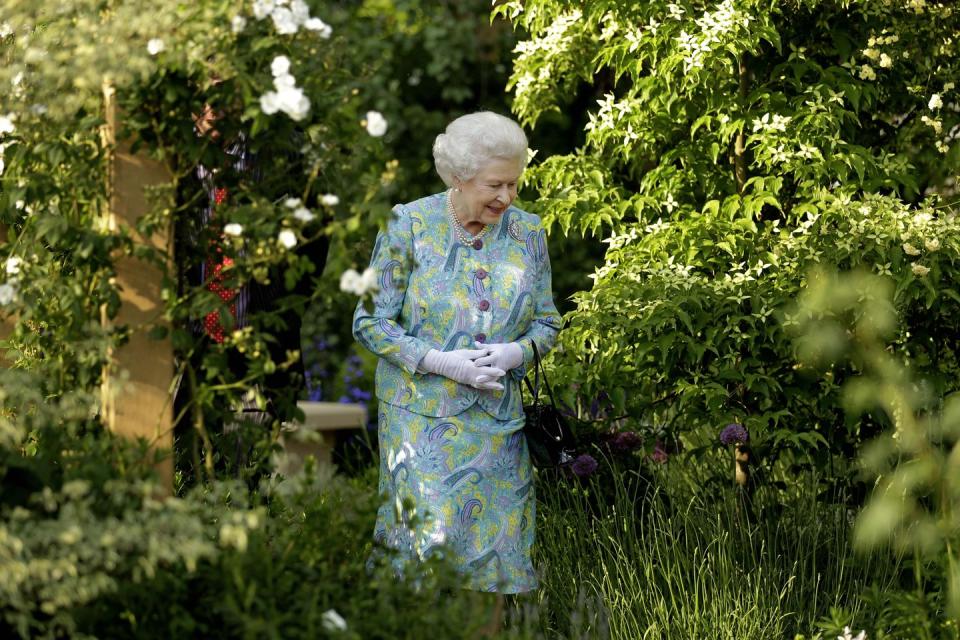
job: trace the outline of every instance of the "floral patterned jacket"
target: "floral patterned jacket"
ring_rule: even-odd
[[[510,206],[499,221],[470,247],[458,242],[446,210],[446,192],[394,207],[388,227],[378,235],[370,263],[380,279],[372,303],[361,299],[353,318],[353,336],[366,348],[380,357],[376,374],[376,395],[380,400],[422,415],[444,417],[458,414],[478,402],[484,410],[501,421],[523,416],[520,383],[534,357],[531,342],[535,342],[542,357],[552,348],[562,323],[552,298],[551,269],[544,232],[539,217]],[[524,363],[503,377],[504,391],[481,391],[435,374],[418,373],[417,366],[430,348],[446,351],[474,347],[474,341],[494,343],[518,342],[523,350]]]

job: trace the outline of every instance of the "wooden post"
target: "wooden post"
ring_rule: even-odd
[[[129,341],[109,354],[102,385],[102,417],[108,429],[124,437],[147,439],[152,448],[173,452],[173,417],[172,398],[174,365],[172,345],[169,338],[158,340],[147,336],[147,327],[162,323],[163,303],[161,296],[163,272],[153,264],[128,256],[118,256],[115,262],[117,284],[121,294],[121,308],[112,321],[102,314],[103,325],[127,325],[130,329]],[[141,153],[131,153],[131,140],[116,140],[120,125],[113,86],[104,85],[104,100],[106,114],[103,141],[109,155],[108,187],[109,207],[107,225],[110,230],[128,232],[135,242],[163,251],[172,260],[172,236],[169,229],[145,238],[136,232],[135,223],[150,207],[145,192],[146,187],[171,183],[172,178],[165,166]],[[173,486],[173,460],[170,454],[157,468],[164,491],[171,493]]]

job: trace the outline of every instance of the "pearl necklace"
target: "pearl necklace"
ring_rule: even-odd
[[[452,189],[447,191],[447,210],[455,231],[458,241],[465,246],[472,246],[485,235],[488,230],[488,225],[484,224],[482,229],[476,236],[470,236],[457,217],[452,198]]]

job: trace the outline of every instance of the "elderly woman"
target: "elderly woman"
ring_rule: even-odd
[[[360,343],[379,357],[375,388],[379,403],[380,490],[384,501],[377,518],[375,538],[409,558],[421,558],[442,546],[463,576],[466,588],[517,594],[538,587],[530,556],[535,520],[533,477],[525,436],[520,381],[534,361],[534,343],[542,356],[553,347],[561,320],[552,299],[550,263],[540,218],[512,206],[527,159],[527,139],[517,122],[492,112],[478,112],[455,119],[434,142],[435,167],[449,190],[396,207],[385,231],[377,238],[371,262],[380,279],[371,307],[362,300],[354,314],[353,334]]]

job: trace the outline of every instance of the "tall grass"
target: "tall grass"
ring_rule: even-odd
[[[537,594],[540,624],[547,637],[610,637],[616,639],[750,639],[793,638],[797,633],[810,634],[834,606],[856,612],[860,607],[859,597],[867,586],[893,583],[897,567],[888,560],[854,555],[849,542],[853,515],[842,501],[818,501],[816,482],[794,482],[792,492],[760,490],[749,507],[733,487],[710,490],[695,477],[704,470],[688,463],[651,470],[651,475],[601,463],[602,473],[586,481],[542,474],[538,486],[538,523],[536,561],[542,572],[542,588]],[[571,629],[571,611],[583,611],[585,602],[599,609],[602,615],[592,615],[593,630]]]

